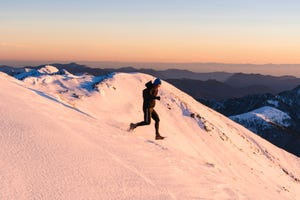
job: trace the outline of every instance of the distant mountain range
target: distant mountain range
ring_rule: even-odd
[[[205,99],[212,99],[219,100],[231,98],[242,97],[246,95],[253,94],[262,94],[267,93],[276,94],[275,87],[268,87],[264,85],[253,85],[242,87],[238,85],[234,86],[229,85],[223,82],[212,80],[203,81],[199,80],[181,79],[167,79],[166,81],[172,84],[178,88],[184,91],[198,100]],[[300,80],[299,83],[300,85]]]
[[[226,80],[233,75],[232,73],[222,72],[200,73],[198,73],[186,70],[174,69],[161,70],[145,69],[146,68],[137,69],[132,67],[112,68],[92,68],[85,65],[81,65],[76,63],[63,64],[55,63],[49,65],[54,66],[59,69],[64,69],[74,74],[83,73],[88,73],[92,75],[102,75],[113,72],[139,72],[149,74],[158,77],[162,79],[185,79],[200,80],[204,81],[212,79],[217,80],[221,82]],[[26,66],[22,68],[17,68],[8,66],[0,65],[0,71],[4,72],[10,75],[14,75],[21,72],[26,68],[30,68],[39,69],[46,65],[41,65],[33,67],[31,66]]]
[[[74,74],[87,73],[97,76],[107,74],[113,72],[139,72],[149,74],[153,76],[158,77],[172,84],[192,96],[198,100],[204,99],[207,100],[213,99],[218,100],[242,97],[246,95],[259,94],[263,94],[267,93],[274,94],[297,87],[300,83],[300,78],[289,76],[283,76],[279,77],[257,74],[251,74],[219,72],[203,73],[198,73],[186,70],[172,69],[165,70],[141,69],[137,69],[132,67],[114,68],[93,68],[75,63],[63,64],[55,63],[57,64],[50,64],[60,69],[64,69]],[[25,68],[33,68],[38,69],[43,67],[46,65],[39,65],[41,66],[32,67],[16,68],[8,66],[0,66],[0,70],[10,75],[15,75],[24,71]]]
[[[223,82],[226,84],[233,87],[237,87],[237,86],[241,88],[257,86],[263,86],[271,89],[275,92],[273,93],[278,93],[286,90],[290,90],[294,88],[299,85],[300,85],[299,78],[297,78],[293,76],[283,76],[277,77],[268,75],[254,74],[249,74],[237,73],[235,74],[234,74],[225,81]]]

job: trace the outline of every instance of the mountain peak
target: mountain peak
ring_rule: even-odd
[[[60,72],[59,71],[56,67],[49,65],[44,66],[46,67],[41,68],[38,70],[37,71],[42,74],[52,74]]]

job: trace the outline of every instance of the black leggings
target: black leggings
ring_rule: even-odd
[[[137,127],[138,126],[150,125],[151,121],[151,117],[155,122],[155,126],[156,134],[159,134],[159,121],[160,121],[159,117],[157,113],[154,109],[155,108],[145,108],[143,109],[144,115],[144,121],[137,123]]]

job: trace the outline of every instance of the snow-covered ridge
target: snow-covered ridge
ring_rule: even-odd
[[[155,78],[145,74],[136,73],[130,74],[118,73],[102,77],[86,75],[77,76],[65,73],[61,74],[50,68],[44,75],[28,76],[21,81],[4,75],[0,73],[0,111],[1,128],[0,133],[0,196],[6,199],[175,199],[257,199],[257,193],[261,199],[297,199],[299,195],[300,159],[276,147],[222,115],[202,105],[186,94],[164,81],[159,91],[161,98],[155,107],[161,119],[160,133],[168,138],[162,141],[155,141],[153,124],[138,128],[132,132],[127,131],[129,123],[141,121],[143,117],[142,108],[142,92],[145,83]]]
[[[101,76],[95,77],[91,75],[86,74],[77,76],[72,74],[65,70],[58,70],[56,67],[48,65],[44,67],[37,70],[35,69],[27,69],[26,72],[13,76],[18,79],[23,81],[26,85],[32,88],[42,92],[71,106],[75,106],[75,100],[82,98],[86,96],[90,96],[93,92],[97,90],[96,85],[105,79],[113,76],[113,74],[109,74],[105,76]]]
[[[42,74],[46,74],[50,75],[53,74],[58,73],[59,70],[55,67],[54,66],[46,65],[46,66],[38,70],[38,72]]]
[[[63,74],[64,72],[65,71],[60,72],[56,67],[48,65],[46,65],[46,66],[37,70],[38,69],[25,68],[25,72],[19,74],[14,77],[20,80],[22,80],[28,77],[36,77],[46,75],[52,75],[60,73]]]
[[[290,122],[291,118],[288,114],[281,111],[275,108],[268,106],[264,106],[264,107],[254,110],[250,112],[239,115],[234,116],[230,117],[232,119],[236,121],[249,121],[249,123],[257,123],[258,120],[261,120],[265,122],[266,126],[270,126],[270,122],[271,124],[275,124],[286,127],[290,126]]]

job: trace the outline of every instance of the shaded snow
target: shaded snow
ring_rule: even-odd
[[[273,100],[268,100],[267,102],[272,105],[276,107],[280,106],[279,105],[279,101]]]
[[[249,122],[253,121],[262,120],[266,122],[266,126],[270,125],[268,124],[269,122],[286,127],[290,126],[290,122],[291,118],[288,114],[277,109],[269,106],[265,106],[258,109],[251,111],[250,112],[234,116],[231,116],[230,118],[236,121],[249,121]]]
[[[105,77],[79,76],[68,74],[56,74],[27,77],[22,82],[0,72],[0,119],[1,123],[0,136],[0,199],[156,199],[299,199],[300,159],[276,147],[229,119],[197,102],[191,97],[163,81],[160,91],[161,101],[157,102],[156,108],[161,120],[160,132],[168,138],[162,141],[154,141],[154,125],[140,127],[132,132],[127,131],[130,122],[137,122],[143,119],[141,93],[146,82],[155,78],[141,73],[128,74],[120,73]],[[259,113],[269,117],[264,111]]]

